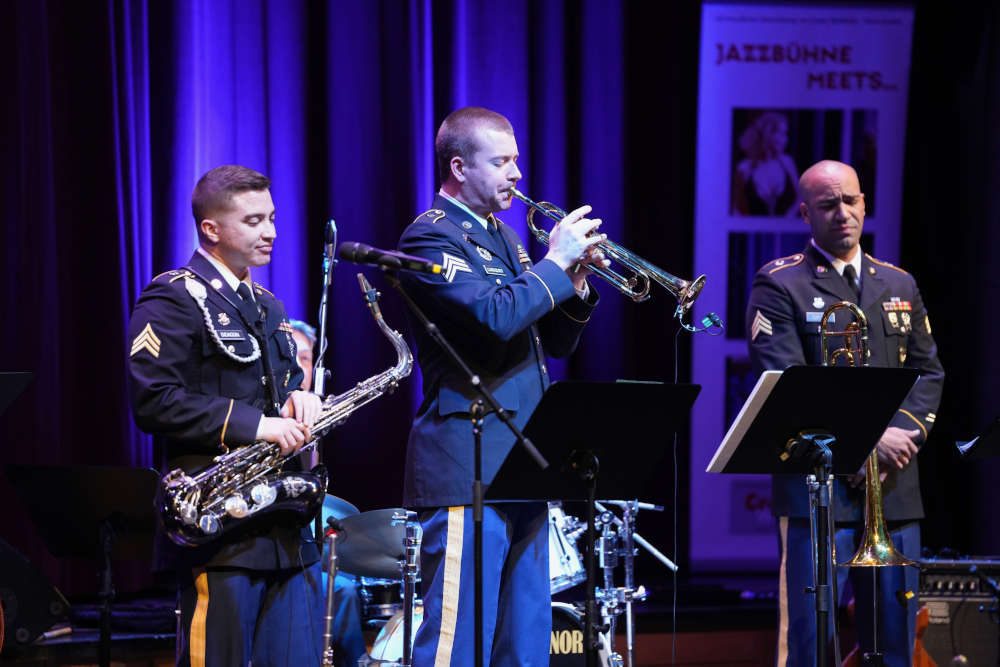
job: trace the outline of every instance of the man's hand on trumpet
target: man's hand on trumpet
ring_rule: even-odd
[[[603,252],[596,246],[607,238],[606,234],[595,233],[601,224],[601,219],[589,219],[584,216],[593,209],[588,204],[574,210],[553,227],[549,236],[549,251],[545,256],[567,271],[578,291],[584,289],[586,277],[590,274],[588,266],[601,266],[606,268],[610,266],[610,261],[605,258]]]

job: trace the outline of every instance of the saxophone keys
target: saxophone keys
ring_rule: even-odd
[[[235,518],[243,518],[249,514],[249,509],[246,500],[240,495],[234,495],[227,498],[224,503],[224,508],[226,513]]]
[[[277,499],[277,491],[268,484],[264,483],[253,486],[249,494],[255,505],[259,508],[265,507],[272,504]]]

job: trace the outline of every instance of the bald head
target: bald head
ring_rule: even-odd
[[[813,165],[804,171],[799,180],[800,212],[804,221],[810,226],[813,238],[818,246],[835,257],[850,262],[858,251],[865,215],[865,204],[857,173],[851,166],[838,161],[824,160]]]
[[[853,167],[842,162],[831,160],[823,160],[812,165],[803,172],[799,180],[798,189],[800,200],[804,201],[808,198],[808,194],[817,188],[834,181],[853,184],[855,193],[860,192],[860,186],[857,174]]]

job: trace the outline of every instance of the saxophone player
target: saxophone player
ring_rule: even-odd
[[[267,176],[245,167],[227,164],[206,172],[194,188],[191,204],[200,244],[186,266],[156,276],[141,294],[130,320],[129,394],[136,424],[157,437],[168,469],[198,470],[230,448],[262,440],[277,444],[284,455],[291,455],[310,439],[310,429],[321,410],[321,398],[299,388],[303,378],[290,325],[281,302],[251,278],[251,269],[269,264],[276,237],[275,212]],[[281,665],[319,663],[323,643],[314,617],[321,604],[319,550],[308,528],[272,522],[195,548],[174,546],[165,539],[157,540],[157,569],[173,569],[177,577],[179,618],[176,664],[180,665]]]

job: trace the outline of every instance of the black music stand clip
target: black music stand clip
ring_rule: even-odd
[[[522,448],[515,448],[504,461],[485,494],[491,500],[586,501],[587,533],[584,555],[587,577],[587,603],[585,615],[585,641],[587,666],[596,664],[596,582],[593,550],[596,538],[594,508],[596,498],[633,498],[648,478],[662,474],[661,462],[668,456],[674,433],[687,424],[691,407],[700,390],[700,385],[649,382],[581,382],[563,381],[549,387],[525,428],[525,435],[534,442],[552,464],[543,470],[535,465]]]
[[[919,376],[915,369],[902,368],[793,366],[783,371],[764,371],[707,468],[707,472],[734,474],[805,474],[810,496],[810,514],[816,579],[810,593],[815,593],[817,657],[817,667],[828,665],[829,622],[834,604],[829,583],[833,568],[830,501],[833,475],[852,475],[860,470]]]
[[[154,509],[154,500],[161,476],[153,469],[125,467],[28,465],[11,464],[6,466],[6,473],[51,554],[57,558],[74,557],[96,560],[99,564],[101,615],[99,651],[99,665],[110,665],[111,604],[116,594],[113,581],[112,566],[113,559],[151,560],[154,534],[157,519]]]

